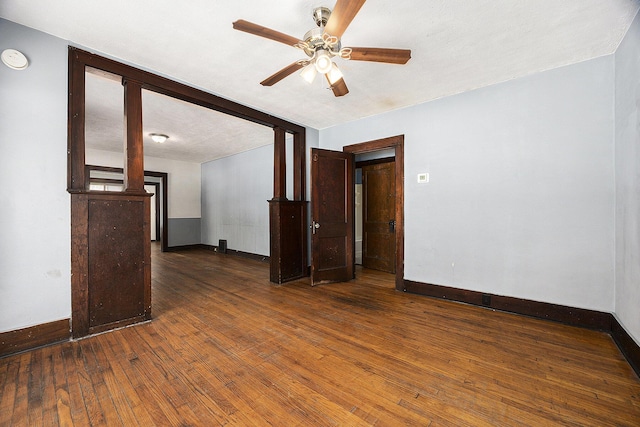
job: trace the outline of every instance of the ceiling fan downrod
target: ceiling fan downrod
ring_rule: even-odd
[[[313,17],[314,21],[318,27],[322,27],[326,26],[327,23],[331,14],[331,10],[329,8],[325,7],[318,7],[313,9]]]

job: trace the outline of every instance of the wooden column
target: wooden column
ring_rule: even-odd
[[[140,83],[133,80],[123,79],[124,93],[124,106],[125,138],[124,145],[125,155],[124,182],[125,192],[145,193],[144,184],[143,140],[142,117],[142,87]]]
[[[274,131],[274,197],[269,202],[270,226],[270,280],[275,283],[281,283],[308,275],[307,266],[307,204],[305,200],[305,145],[304,134],[294,132],[293,174],[294,200],[286,200],[286,131],[275,126]]]
[[[273,200],[287,200],[286,195],[286,130],[275,126],[274,131],[274,193]]]
[[[85,169],[85,64],[78,60],[78,52],[69,50],[69,80],[68,85],[69,89],[68,98],[68,142],[67,165],[68,170],[67,179],[67,190],[72,193],[86,190],[85,187]]]
[[[294,200],[299,201],[304,201],[306,198],[306,181],[305,144],[305,139],[303,133],[294,133],[294,162],[293,166],[294,192]]]
[[[85,85],[88,64],[96,58],[92,55],[70,48],[69,55],[68,157],[68,190],[71,194],[71,249],[72,335],[77,338],[149,319],[151,314],[150,227],[149,221],[150,195],[145,192],[144,183],[142,121],[142,85],[138,80],[123,78],[124,92],[124,176],[125,192],[93,192],[89,190],[89,173],[85,163]]]

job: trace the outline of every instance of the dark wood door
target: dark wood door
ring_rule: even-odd
[[[312,285],[352,280],[354,276],[354,154],[312,148],[311,175],[312,248],[311,277]]]
[[[363,267],[378,270],[395,273],[396,242],[395,235],[396,220],[395,215],[396,196],[395,183],[395,162],[362,166],[363,190],[363,260]]]

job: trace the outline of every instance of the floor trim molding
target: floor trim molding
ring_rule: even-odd
[[[417,294],[464,303],[541,319],[554,321],[573,326],[606,332],[610,335],[634,371],[640,378],[640,347],[617,320],[613,314],[604,312],[530,300],[497,295],[451,287],[404,280],[404,291]]]
[[[21,329],[0,333],[0,358],[6,356],[48,345],[60,342],[67,341],[71,338],[70,319],[68,318],[52,322],[45,323]]]
[[[198,244],[188,244],[190,245],[185,245],[169,246],[166,248],[166,252],[176,252],[193,250],[202,249],[207,249],[206,245]]]
[[[261,262],[270,263],[270,258],[269,256],[245,252],[227,248],[225,252],[220,252],[218,246],[201,244],[200,247],[201,248],[223,254],[237,256],[254,260]]]
[[[614,341],[638,376],[640,377],[640,347],[622,326],[614,315],[612,315],[612,325],[610,333]]]

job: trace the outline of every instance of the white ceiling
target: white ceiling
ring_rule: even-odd
[[[98,1],[74,0],[0,0],[0,17],[67,39],[73,44],[144,68],[299,124],[319,129],[605,55],[615,51],[640,7],[640,0],[368,0],[342,36],[342,46],[408,48],[412,50],[412,58],[405,66],[337,59],[351,93],[336,99],[319,78],[310,86],[294,73],[272,87],[262,87],[259,82],[285,66],[303,57],[299,49],[232,29],[232,21],[244,19],[299,38],[315,25],[310,14],[315,6],[333,7],[336,0],[281,0],[277,2],[254,0],[192,0],[188,2],[165,0],[120,0]],[[161,147],[149,147],[145,154],[190,161],[202,162],[273,142],[272,132],[260,126],[145,92],[145,131],[170,134],[170,140]],[[117,84],[95,78],[89,93],[88,109],[94,117],[88,124],[87,135],[91,134],[96,147],[108,148],[115,138],[122,139],[121,109]]]

